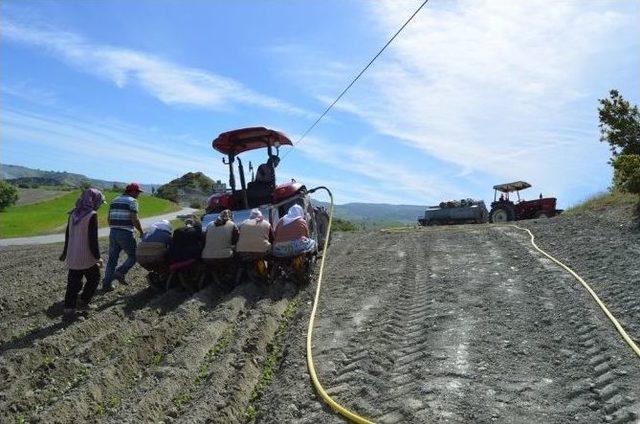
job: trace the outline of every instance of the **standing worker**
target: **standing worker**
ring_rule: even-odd
[[[68,279],[64,304],[64,319],[73,319],[76,315],[76,310],[86,311],[90,310],[90,303],[99,283],[100,275],[99,269],[102,265],[98,241],[98,228],[97,209],[105,202],[103,194],[98,189],[90,188],[85,190],[70,213],[66,231],[64,248],[59,260],[65,261],[68,269]],[[83,277],[87,280],[84,286],[82,281]]]
[[[110,205],[108,220],[110,228],[109,245],[109,257],[102,285],[103,291],[110,291],[114,289],[113,280],[117,280],[121,283],[127,285],[125,278],[126,274],[136,262],[136,242],[134,236],[134,230],[136,228],[142,238],[143,231],[138,216],[138,203],[136,199],[143,191],[138,183],[133,182],[126,186],[124,193],[113,200]],[[116,269],[121,250],[124,250],[127,255],[125,262]]]

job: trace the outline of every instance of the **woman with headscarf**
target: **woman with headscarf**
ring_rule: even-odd
[[[154,242],[163,243],[167,247],[171,245],[172,227],[171,222],[165,219],[154,223],[150,226],[148,230],[143,234],[142,241],[145,242]]]
[[[267,274],[267,264],[265,258],[270,251],[273,240],[273,233],[271,225],[263,216],[259,209],[252,209],[249,218],[240,225],[239,232],[239,236],[236,248],[237,253],[242,266],[236,276],[236,283],[239,283],[242,276],[246,271],[250,279],[254,279],[255,271],[264,279]],[[249,265],[253,263],[255,266]]]
[[[240,225],[239,232],[239,236],[236,249],[240,253],[255,253],[265,255],[271,248],[271,244],[273,241],[273,232],[270,224],[263,216],[259,209],[252,209],[249,218]]]
[[[309,237],[309,228],[304,216],[304,210],[300,205],[295,204],[289,208],[286,215],[281,218],[276,226],[273,249],[273,255],[277,257],[288,257],[311,251],[315,248],[315,241]]]
[[[233,221],[233,213],[229,210],[225,208],[218,216],[215,221],[208,226],[205,233],[205,245],[202,254],[202,260],[209,274],[213,276],[218,283],[223,276],[233,276],[235,272],[234,259],[234,249],[239,237],[239,229]]]
[[[216,219],[213,224],[209,225],[205,234],[205,245],[201,255],[206,264],[206,260],[225,259],[232,258],[234,253],[234,249],[239,237],[239,231],[236,225],[233,221],[233,216],[231,211],[227,209],[221,212]]]
[[[167,276],[168,270],[167,255],[172,239],[172,228],[171,223],[167,220],[162,220],[152,224],[149,228],[143,235],[142,240],[136,247],[136,259],[139,264],[149,272],[147,278],[151,284],[159,284],[165,281]]]
[[[85,190],[77,201],[75,207],[71,210],[65,234],[65,244],[59,260],[65,261],[68,269],[68,278],[64,304],[64,318],[74,318],[77,310],[86,311],[90,309],[90,303],[100,280],[100,268],[103,263],[100,254],[98,240],[98,225],[97,210],[105,201],[104,195],[98,189],[90,188]],[[87,280],[84,286],[82,281],[83,277]]]

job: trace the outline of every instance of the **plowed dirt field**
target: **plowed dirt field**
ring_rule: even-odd
[[[314,351],[319,378],[336,401],[378,422],[445,422],[564,423],[637,422],[640,411],[640,360],[617,334],[593,301],[575,280],[531,248],[527,235],[511,227],[468,226],[406,231],[335,234],[328,253],[324,285],[315,328]],[[61,317],[66,272],[58,259],[60,245],[0,249],[0,422],[273,422],[342,422],[314,394],[306,368],[304,346],[306,328],[315,284],[299,290],[290,282],[267,287],[248,282],[228,291],[210,285],[194,295],[177,291],[158,293],[146,287],[143,271],[137,266],[130,275],[130,284],[119,291],[95,296],[97,310],[85,320],[63,325]],[[572,232],[570,218],[526,225],[541,233],[540,243],[594,282],[595,287],[636,341],[640,341],[640,281],[634,249],[640,249],[639,233],[624,231],[624,249],[612,252],[603,240],[598,251],[589,237],[604,237],[588,226],[567,248],[562,231]]]

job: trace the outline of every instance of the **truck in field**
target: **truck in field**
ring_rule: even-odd
[[[455,224],[474,223],[482,223],[487,222],[488,216],[488,211],[483,200],[465,199],[457,201],[442,202],[437,206],[431,206],[426,209],[424,216],[418,219],[418,223],[422,226],[441,225]]]

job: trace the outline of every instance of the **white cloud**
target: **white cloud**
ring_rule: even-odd
[[[560,127],[575,125],[574,107],[579,101],[596,102],[590,95],[585,77],[594,65],[595,54],[602,51],[617,29],[630,23],[622,14],[600,7],[590,7],[586,2],[553,2],[552,8],[546,0],[521,2],[493,0],[457,1],[450,9],[443,9],[434,4],[421,12],[374,67],[356,94],[340,107],[365,119],[380,132],[394,137],[435,157],[461,166],[465,172],[476,170],[504,178],[521,175],[525,178],[557,179],[566,160],[570,158],[577,162],[588,162],[589,154],[597,149],[597,130],[594,124],[592,133],[569,134]],[[408,16],[408,4],[394,1],[372,3],[372,13],[383,29],[390,32]],[[584,149],[584,144],[592,142],[596,149]]]
[[[260,107],[301,116],[310,116],[310,113],[278,99],[255,91],[232,79],[205,70],[186,67],[144,52],[92,43],[75,33],[24,26],[9,20],[3,20],[2,31],[2,39],[47,49],[54,56],[84,71],[110,80],[120,88],[132,83],[138,84],[150,94],[167,104],[177,104],[220,109],[231,104],[240,104]]]
[[[37,146],[37,150],[55,157],[56,153],[63,152],[68,163],[55,163],[56,166],[70,166],[69,171],[85,166],[87,161],[93,161],[101,164],[101,168],[94,172],[104,174],[107,179],[129,178],[133,179],[152,178],[151,182],[165,181],[187,172],[201,170],[210,172],[213,165],[216,176],[226,175],[225,169],[215,160],[203,161],[202,152],[177,142],[169,135],[160,134],[132,126],[95,119],[83,119],[78,116],[71,117],[46,115],[9,108],[4,108],[1,117],[3,150],[24,143]],[[208,150],[209,145],[205,142],[202,147]],[[211,160],[216,157],[211,150]],[[178,141],[185,136],[178,136]],[[179,144],[177,148],[171,145]]]
[[[622,82],[624,73],[638,76],[638,69],[629,69],[636,61],[628,61],[628,55],[638,51],[640,35],[636,2],[635,13],[626,13],[631,6],[619,2],[474,0],[429,3],[339,103],[332,114],[342,111],[359,117],[379,133],[417,150],[415,157],[435,158],[459,169],[450,183],[463,189],[464,179],[475,175],[494,182],[512,179],[528,179],[540,190],[568,196],[579,186],[584,190],[598,190],[608,185],[607,148],[598,142],[596,99],[607,94],[606,90]],[[418,3],[393,1],[367,3],[371,25],[385,40],[414,10]],[[316,96],[328,104],[344,86],[344,76],[325,73]],[[326,62],[333,63],[339,58],[356,67],[348,75],[354,74],[362,64],[353,64],[350,58],[316,57],[316,61],[308,60],[298,72],[300,84],[308,84],[308,72]]]
[[[421,204],[441,197],[454,198],[462,197],[463,193],[445,179],[426,173],[422,170],[408,169],[406,164],[393,162],[370,149],[366,149],[356,146],[351,146],[345,141],[330,142],[309,136],[306,140],[295,148],[310,159],[329,166],[335,170],[340,170],[358,178],[354,180],[352,187],[345,179],[334,182],[334,187],[341,187],[349,199],[379,203]]]

